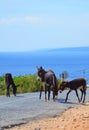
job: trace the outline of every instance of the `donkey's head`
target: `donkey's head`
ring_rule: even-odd
[[[37,67],[38,72],[37,73],[37,77],[38,75],[37,79],[41,79],[41,81],[44,77],[45,73],[45,70],[41,67],[43,66],[39,67],[40,68]]]

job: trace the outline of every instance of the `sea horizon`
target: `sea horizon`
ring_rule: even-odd
[[[89,83],[89,59],[88,61],[89,54],[89,47],[77,47],[75,48],[60,48],[44,50],[37,51],[39,50],[28,52],[0,52],[0,76],[4,75],[6,73],[12,73],[13,76],[25,75],[32,74],[36,74],[37,72],[36,66],[41,66],[46,70],[52,69],[55,73],[58,78],[60,78],[60,74],[65,71],[67,71],[69,76],[68,75],[68,80],[74,79],[75,78],[82,77],[86,78]]]

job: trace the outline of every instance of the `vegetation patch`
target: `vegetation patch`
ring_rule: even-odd
[[[36,92],[40,91],[41,85],[42,87],[42,83],[39,79],[39,82],[37,79],[37,75],[35,75],[37,74],[33,75],[29,74],[31,75],[22,75],[24,76],[21,75],[13,77],[14,82],[17,86],[17,93],[25,93],[32,92]],[[0,95],[5,95],[6,93],[6,88],[5,83],[4,76],[0,76]],[[12,95],[12,86],[10,86],[10,92]],[[58,78],[58,84],[60,84],[60,80]]]

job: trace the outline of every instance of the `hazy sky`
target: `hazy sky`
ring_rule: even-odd
[[[3,51],[26,51],[40,49],[51,48],[72,47],[79,46],[89,46],[89,0],[0,0],[0,52]]]

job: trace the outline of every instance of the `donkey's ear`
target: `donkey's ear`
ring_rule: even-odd
[[[41,67],[36,66],[37,70],[43,70],[42,66],[39,66]]]
[[[41,69],[43,69],[41,65],[40,68]]]
[[[37,70],[39,70],[39,68],[40,67],[36,66]]]

